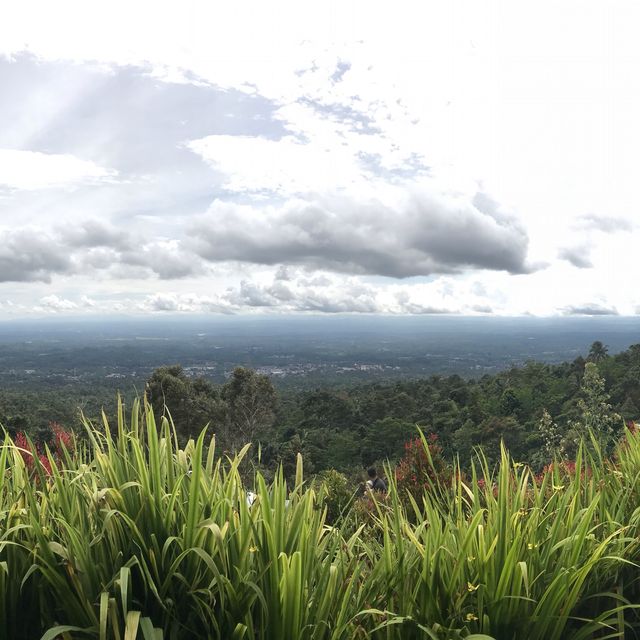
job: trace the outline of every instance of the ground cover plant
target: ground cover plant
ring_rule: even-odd
[[[335,482],[305,481],[301,456],[293,480],[287,483],[281,472],[268,484],[260,473],[245,471],[248,445],[232,458],[220,456],[205,432],[181,448],[168,421],[156,425],[152,411],[135,403],[128,414],[120,403],[116,424],[87,425],[85,438],[75,442],[60,433],[49,448],[36,450],[27,439],[5,437],[0,457],[0,638],[184,639],[188,638],[331,639],[574,639],[635,637],[639,602],[640,436],[628,429],[610,457],[603,455],[596,437],[579,445],[574,461],[557,461],[538,474],[511,458],[504,448],[498,466],[490,467],[480,452],[472,465],[454,465],[451,469],[425,464],[437,449],[425,436],[410,444],[412,468],[388,469],[389,494],[359,497],[326,518]],[[257,494],[254,501],[247,500],[248,489]],[[402,486],[411,470],[410,488]]]

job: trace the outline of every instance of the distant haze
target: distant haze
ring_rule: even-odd
[[[272,377],[279,386],[300,388],[455,373],[467,378],[475,378],[532,360],[556,363],[587,355],[591,344],[598,339],[607,345],[611,354],[640,342],[640,320],[629,318],[505,318],[325,316],[239,316],[234,318],[180,317],[123,320],[42,320],[0,323],[0,384],[8,387],[41,384],[49,386],[98,382],[106,388],[131,389],[132,385],[140,389],[155,367],[181,363],[190,375],[223,381],[235,366],[249,366]]]

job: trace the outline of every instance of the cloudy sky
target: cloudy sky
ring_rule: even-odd
[[[49,314],[154,313],[444,313],[514,315],[632,315],[640,312],[640,39],[640,4],[635,1],[467,2],[230,2],[22,2],[0,9],[0,318]]]

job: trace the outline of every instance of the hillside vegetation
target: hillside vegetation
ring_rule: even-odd
[[[481,457],[468,465],[469,472],[440,465],[437,444],[422,437],[409,446],[405,458],[413,466],[387,471],[390,492],[355,498],[327,522],[335,488],[330,477],[324,482],[306,482],[300,456],[290,485],[279,472],[270,483],[246,465],[247,447],[231,458],[221,457],[205,433],[179,447],[176,433],[165,419],[157,428],[152,409],[134,405],[128,419],[120,404],[115,425],[87,426],[87,439],[80,444],[58,427],[53,448],[37,451],[22,436],[15,443],[6,437],[0,453],[0,638],[185,639],[189,638],[392,639],[418,638],[570,639],[633,637],[639,624],[640,588],[637,563],[640,559],[640,435],[626,429],[609,458],[604,455],[597,436],[578,444],[575,461],[556,462],[537,474],[503,450],[495,470]],[[246,498],[249,488],[257,494],[253,503]]]
[[[446,459],[459,455],[462,461],[471,459],[474,447],[480,443],[491,463],[500,457],[500,444],[503,439],[516,459],[529,462],[538,470],[548,463],[556,449],[573,456],[577,437],[595,420],[609,424],[612,430],[620,431],[624,420],[640,419],[640,344],[610,357],[604,344],[595,341],[586,357],[577,357],[573,362],[554,365],[533,362],[496,374],[469,381],[456,375],[382,384],[328,388],[296,393],[278,391],[268,377],[239,366],[222,386],[200,377],[189,377],[179,364],[155,369],[144,388],[124,395],[129,401],[146,393],[159,419],[167,411],[174,419],[181,444],[198,434],[204,425],[209,423],[209,434],[216,434],[219,449],[231,453],[248,441],[260,443],[261,466],[270,478],[282,462],[289,477],[294,472],[296,455],[302,453],[309,473],[333,469],[356,476],[367,465],[401,458],[405,442],[415,435],[417,425],[425,432],[437,435]],[[0,390],[0,421],[13,435],[22,430],[38,441],[52,438],[48,423],[54,421],[81,432],[80,408],[88,417],[99,419],[101,406],[115,419],[114,390],[65,387],[54,392]],[[585,379],[585,365],[595,365],[591,375]],[[548,442],[549,430],[555,431],[556,441]]]

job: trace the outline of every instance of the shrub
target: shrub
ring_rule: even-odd
[[[425,436],[421,435],[405,443],[405,452],[395,470],[395,477],[398,493],[401,499],[406,500],[410,495],[414,500],[419,501],[425,489],[437,487],[441,488],[449,484],[451,473],[444,461],[442,454],[442,449],[438,443],[438,438],[436,434]]]
[[[50,422],[49,427],[52,434],[51,449],[44,443],[33,443],[22,430],[16,434],[15,443],[26,468],[31,476],[38,471],[49,477],[52,473],[52,460],[59,465],[63,465],[75,451],[76,447],[74,435],[66,430],[57,422]]]
[[[321,487],[322,504],[327,510],[326,519],[329,524],[333,524],[339,522],[341,516],[344,515],[354,499],[356,492],[351,484],[345,475],[335,470],[331,469],[322,472],[318,477]]]

